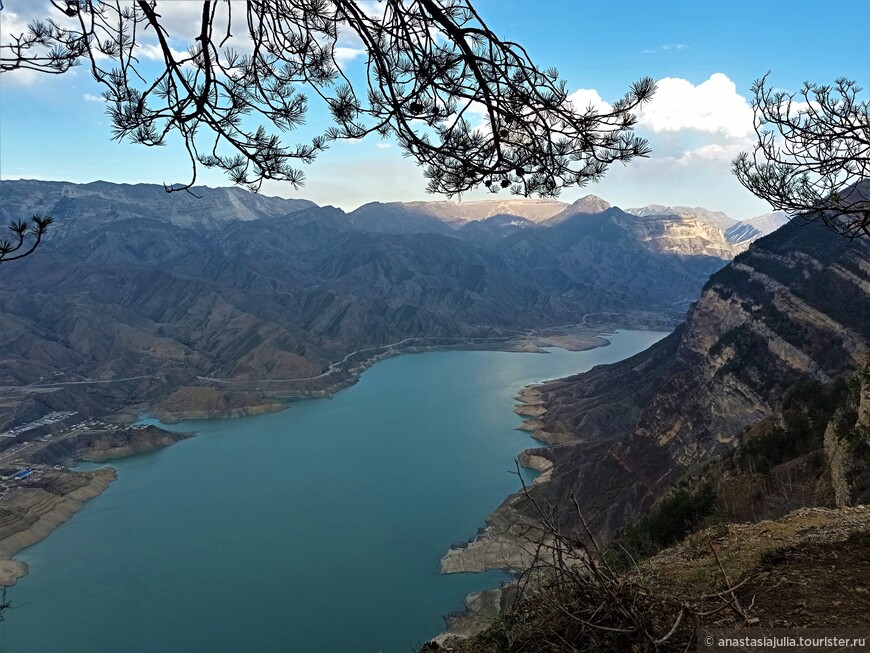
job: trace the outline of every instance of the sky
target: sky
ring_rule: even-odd
[[[637,80],[647,75],[658,81],[658,92],[640,113],[637,132],[651,141],[651,157],[612,167],[603,182],[564,190],[559,199],[569,202],[591,193],[625,209],[650,204],[702,206],[745,220],[771,209],[744,189],[730,173],[730,160],[752,146],[751,83],[769,71],[773,87],[796,91],[804,81],[831,83],[840,75],[859,81],[866,101],[870,87],[870,0],[606,0],[472,0],[480,15],[499,36],[522,44],[541,68],[556,67],[579,103],[616,101]],[[48,179],[83,183],[100,180],[122,183],[175,183],[189,180],[190,164],[179,142],[157,149],[113,140],[100,88],[84,66],[60,76],[17,71],[0,75],[0,179]],[[307,183],[297,191],[286,182],[265,182],[261,193],[286,197],[300,197],[350,210],[370,201],[443,200],[426,192],[422,172],[393,142],[372,136],[360,141],[335,143],[304,170]],[[46,0],[2,0],[0,39],[4,42],[31,19],[49,16],[54,11]],[[200,3],[194,0],[159,0],[158,6],[179,38],[173,45],[185,50],[182,36],[191,30]],[[312,105],[308,126],[287,136],[288,143],[303,141],[326,120],[321,107]],[[351,74],[361,72],[364,58],[358,43],[348,40],[342,44]],[[220,171],[200,169],[197,183],[213,186],[232,185]],[[464,200],[494,197],[483,190],[463,195]]]

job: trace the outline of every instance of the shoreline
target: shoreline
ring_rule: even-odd
[[[329,371],[342,377],[324,388],[258,393],[259,402],[242,406],[229,406],[223,411],[207,410],[163,411],[148,404],[138,404],[143,410],[134,410],[134,405],[127,406],[113,413],[117,418],[130,422],[136,421],[135,415],[145,412],[165,423],[175,423],[188,419],[223,419],[279,412],[290,408],[293,400],[308,398],[331,398],[335,393],[356,383],[365,371],[380,361],[401,355],[437,351],[499,351],[519,353],[549,353],[544,347],[562,348],[571,351],[583,351],[610,345],[611,341],[601,336],[619,328],[648,329],[599,324],[598,328],[580,327],[547,330],[555,335],[526,335],[519,337],[489,339],[485,342],[465,342],[435,345],[412,345],[400,348],[391,346],[349,367]],[[30,546],[37,544],[84,507],[87,501],[100,495],[118,477],[115,468],[108,467],[89,472],[61,471],[70,477],[87,477],[87,483],[56,495],[37,488],[19,488],[11,490],[3,497],[5,505],[20,492],[43,493],[41,510],[28,526],[0,540],[0,585],[12,586],[29,572],[27,563],[12,558]],[[461,550],[474,549],[476,543],[486,544],[483,566],[450,565],[448,560],[454,551],[452,546],[441,562],[441,573],[474,573],[496,568],[510,570],[521,569],[529,557],[527,552],[518,551],[517,542],[522,540],[522,536],[513,536],[503,542],[494,541],[491,535],[492,525],[487,517],[487,526]],[[520,401],[515,410],[517,414],[535,419],[544,413],[539,392],[535,389],[540,383],[522,389],[516,398]],[[542,473],[535,483],[543,482],[549,477],[548,460],[540,456],[527,455],[520,463]],[[125,457],[140,451],[130,450],[125,453],[107,458]],[[516,492],[505,499],[505,505],[516,497]],[[29,510],[23,520],[32,517]],[[263,383],[242,381],[237,383]],[[490,551],[494,543],[497,550]]]
[[[515,430],[526,431],[531,439],[543,446],[529,446],[515,457],[520,466],[540,472],[531,484],[508,495],[500,505],[485,518],[485,525],[470,539],[464,543],[452,545],[441,559],[441,573],[480,573],[492,570],[504,570],[516,574],[531,567],[541,546],[545,547],[550,539],[537,522],[525,516],[519,508],[525,497],[525,492],[551,481],[554,468],[553,460],[547,455],[547,450],[555,446],[578,442],[578,438],[567,432],[553,432],[546,430],[548,409],[543,396],[545,387],[558,383],[560,378],[525,385],[514,397],[516,402],[513,412],[524,420]],[[518,590],[516,582],[510,582],[499,587],[467,595],[464,610],[446,617],[445,629],[430,641],[446,647],[480,632],[480,624],[488,625],[499,613],[498,606],[504,606],[509,597],[515,596]]]
[[[485,527],[481,528],[475,536],[462,545],[452,545],[441,559],[441,574],[480,573],[490,570],[500,569],[517,572],[528,566],[533,558],[532,551],[538,538],[536,525],[531,522],[524,524],[516,520],[520,513],[511,507],[523,498],[522,488],[508,495],[500,505],[485,518]],[[540,382],[525,386],[514,397],[516,404],[513,412],[526,420],[514,430],[527,431],[531,439],[542,443],[547,447],[567,441],[564,435],[548,433],[542,429],[544,423],[539,419],[547,413],[540,389],[548,382]],[[551,460],[540,453],[541,447],[531,446],[520,452],[515,458],[521,467],[539,472],[531,487],[546,483],[552,479],[553,464]]]
[[[102,494],[117,477],[117,471],[110,466],[88,471],[79,471],[65,467],[77,461],[99,463],[161,449],[193,436],[192,432],[172,432],[152,426],[124,427],[93,421],[87,429],[72,429],[64,434],[53,434],[51,439],[42,439],[36,449],[31,448],[27,460],[13,458],[9,463],[14,468],[24,466],[32,473],[19,481],[4,475],[0,523],[0,585],[11,586],[28,573],[27,563],[12,559],[20,552],[44,539],[61,524],[67,521],[91,499]]]
[[[85,472],[51,468],[24,457],[18,462],[24,466],[35,466],[48,482],[46,487],[20,486],[4,493],[0,507],[6,508],[7,515],[0,515],[0,526],[6,531],[12,528],[19,529],[0,539],[0,585],[11,586],[28,574],[28,566],[25,562],[13,559],[15,555],[45,539],[59,526],[73,517],[87,501],[100,495],[117,477],[117,471],[111,467]],[[166,424],[175,424],[188,419],[225,419],[265,414],[289,409],[293,399],[314,398],[331,398],[335,393],[356,383],[367,369],[385,359],[407,354],[454,350],[483,351],[489,350],[522,353],[549,353],[539,345],[564,347],[580,351],[608,345],[609,341],[584,329],[575,329],[573,334],[567,327],[555,336],[496,337],[485,342],[464,342],[436,345],[412,345],[400,348],[390,346],[345,369],[334,368],[329,374],[343,375],[324,389],[259,393],[254,403],[250,394],[239,395],[248,400],[247,405],[227,406],[225,410],[192,409],[181,411],[167,411],[147,403],[139,412],[129,405],[114,412],[112,417],[123,422],[137,422],[136,414],[146,413]],[[129,446],[88,454],[78,453],[73,459],[88,462],[121,458],[173,444],[179,439],[168,439],[158,444],[143,447]],[[213,385],[195,387],[213,389]],[[180,434],[183,439],[194,434]]]
[[[531,353],[548,354],[547,348],[558,348],[570,351],[584,351],[609,345],[610,341],[602,336],[620,328],[645,329],[612,325],[602,325],[598,328],[574,325],[541,329],[541,334],[530,333],[519,336],[496,336],[484,339],[474,339],[448,344],[410,344],[398,348],[393,344],[371,349],[382,349],[345,368],[336,367],[341,363],[331,364],[330,370],[320,376],[328,381],[333,376],[339,377],[320,388],[279,388],[268,390],[258,387],[264,384],[283,385],[301,384],[317,379],[276,379],[250,380],[202,379],[205,384],[180,388],[192,391],[207,389],[226,397],[234,393],[241,394],[246,401],[256,397],[257,402],[243,405],[231,405],[222,410],[195,408],[183,410],[171,410],[160,407],[160,403],[147,405],[142,411],[166,424],[172,424],[191,419],[225,419],[280,412],[289,408],[292,401],[311,398],[331,398],[338,392],[357,383],[364,372],[378,362],[402,355],[443,351],[500,351],[514,353]],[[118,411],[118,415],[130,416],[127,408]],[[444,338],[441,340],[463,340],[460,338]],[[651,325],[649,329],[659,328]]]
[[[27,527],[5,536],[0,542],[0,585],[12,586],[28,573],[28,566],[25,562],[12,559],[16,554],[46,538],[49,534],[83,508],[86,502],[100,495],[117,477],[116,469],[109,467],[87,472],[59,471],[54,475],[60,477],[60,481],[76,483],[76,477],[80,480],[88,479],[85,484],[70,488],[68,492],[54,494],[42,488],[20,488],[12,490],[4,499],[18,500],[22,506],[28,507],[27,516],[35,517]]]
[[[390,345],[345,369],[333,368],[328,374],[342,376],[323,389],[260,393],[255,403],[239,406],[227,406],[225,410],[193,409],[169,412],[147,403],[139,414],[146,413],[167,425],[191,419],[225,419],[257,415],[288,410],[293,399],[314,398],[331,398],[335,393],[356,383],[367,369],[385,359],[408,354],[455,350],[472,351],[500,351],[522,353],[548,353],[543,347],[558,347],[574,351],[581,351],[609,345],[609,341],[599,336],[605,329],[593,332],[587,328],[564,328],[551,330],[555,335],[533,335],[500,337],[474,342],[470,341],[428,345],[413,344],[400,348]],[[5,519],[0,519],[0,527],[19,529],[0,539],[0,585],[12,586],[29,572],[26,562],[13,559],[18,553],[48,537],[59,525],[69,520],[84,507],[85,502],[100,495],[118,477],[115,468],[107,467],[90,472],[50,469],[44,471],[45,477],[51,481],[49,488],[24,486],[11,489],[3,497],[2,507],[9,511]],[[82,461],[114,459],[173,444],[173,440],[154,447],[125,447],[105,456],[79,455],[75,458]],[[130,405],[112,414],[119,420],[136,422],[135,412]],[[23,459],[21,465],[34,465],[33,461]],[[213,389],[214,385],[196,387]],[[242,395],[250,400],[252,395]],[[236,384],[254,383],[242,381]]]

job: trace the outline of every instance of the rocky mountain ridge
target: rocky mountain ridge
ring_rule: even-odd
[[[86,184],[30,180],[2,180],[0,184],[0,220],[6,222],[35,214],[50,214],[56,221],[51,231],[56,235],[62,234],[77,221],[86,221],[92,226],[137,217],[164,222],[183,227],[210,228],[230,221],[246,221],[283,216],[318,205],[308,200],[273,197],[251,193],[236,187],[194,187],[188,192],[167,193],[163,187],[153,184],[116,184],[99,181]]]
[[[733,448],[748,429],[776,413],[787,390],[802,380],[825,382],[863,367],[870,351],[870,246],[866,240],[847,241],[819,224],[791,223],[756,243],[710,279],[680,327],[650,349],[624,361],[527,389],[521,396],[520,413],[529,417],[524,427],[538,440],[555,446],[528,450],[524,458],[545,473],[531,491],[539,506],[570,506],[573,496],[593,531],[605,541],[646,509],[679,478]],[[536,509],[524,495],[513,495],[489,518],[487,532],[463,549],[452,550],[444,561],[445,569],[485,568],[505,561],[520,566],[524,560],[520,548],[510,546],[517,525],[534,522]],[[577,511],[562,511],[566,527],[572,527]]]
[[[755,217],[751,219],[737,222],[724,231],[726,239],[733,247],[745,249],[752,242],[778,229],[789,221],[788,215],[781,211],[776,211]]]
[[[106,182],[84,184],[20,180],[0,182],[0,195],[5,200],[0,208],[0,219],[9,220],[36,213],[50,213],[55,219],[54,235],[61,234],[77,220],[86,220],[90,225],[111,223],[121,218],[138,217],[157,220],[187,228],[211,229],[223,223],[283,217],[318,207],[311,201],[253,194],[237,188],[193,187],[191,191],[168,194],[162,186],[151,184],[113,184]],[[595,215],[616,207],[594,195],[587,195],[570,204],[552,200],[517,199],[464,201],[371,202],[348,213],[336,209],[353,228],[378,233],[435,233],[471,239],[484,234],[488,236],[505,235],[530,226],[553,227],[577,215]],[[623,225],[635,231],[656,250],[688,255],[705,254],[727,260],[746,248],[751,241],[773,231],[786,221],[784,214],[776,212],[738,223],[723,213],[698,207],[669,207],[653,204],[644,207],[628,209],[622,213],[644,219],[623,218]],[[492,230],[494,217],[500,226]]]

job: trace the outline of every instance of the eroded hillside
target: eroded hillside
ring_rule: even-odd
[[[697,466],[733,449],[748,428],[778,413],[785,391],[801,380],[826,382],[860,368],[867,361],[870,325],[870,244],[863,240],[849,241],[816,224],[791,224],[760,241],[709,280],[685,321],[675,332],[646,351],[624,361],[528,389],[521,396],[532,436],[555,446],[527,451],[526,458],[546,473],[531,491],[539,505],[560,507],[565,528],[576,526],[577,511],[570,509],[573,497],[595,533],[605,540],[640,515],[677,480]],[[509,566],[521,568],[526,557],[514,544],[516,536],[538,520],[537,510],[525,496],[517,495],[508,499],[488,520],[488,531],[464,549],[452,550],[442,564],[448,570]]]

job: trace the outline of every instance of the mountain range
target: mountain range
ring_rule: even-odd
[[[96,414],[144,401],[178,414],[203,409],[221,413],[262,404],[254,395],[259,381],[294,380],[285,390],[321,391],[350,380],[349,366],[335,367],[344,358],[356,366],[394,343],[448,344],[471,338],[502,338],[540,328],[577,323],[591,315],[617,316],[642,311],[672,319],[684,311],[709,276],[734,255],[722,231],[700,215],[633,215],[590,195],[572,204],[534,200],[369,204],[349,213],[309,202],[255,195],[236,189],[193,188],[191,193],[171,193],[155,186],[26,181],[0,181],[0,219],[7,221],[34,213],[51,214],[55,221],[45,243],[35,255],[0,270],[0,384],[10,389],[0,404],[0,427],[53,410],[72,408]]]

